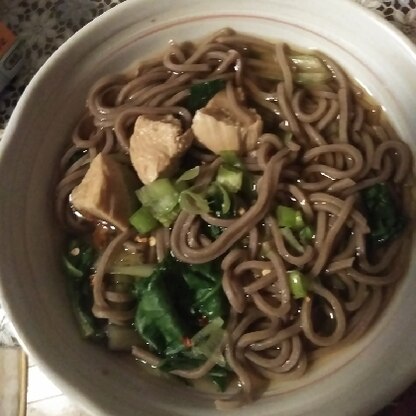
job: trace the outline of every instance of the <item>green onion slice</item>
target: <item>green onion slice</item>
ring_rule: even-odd
[[[222,318],[218,317],[209,323],[192,337],[191,341],[192,343],[192,353],[196,355],[201,355],[207,358],[213,358],[218,365],[226,365],[225,360],[219,349],[221,343],[223,339],[225,332],[223,328],[224,322]]]
[[[313,229],[309,226],[306,226],[300,230],[299,233],[299,238],[301,243],[305,245],[311,242],[314,237],[314,233]]]
[[[216,182],[223,186],[226,190],[232,193],[236,193],[241,189],[243,181],[243,174],[242,170],[233,166],[225,165],[221,165],[218,170],[217,176],[216,178]]]
[[[306,297],[307,293],[310,283],[307,277],[301,272],[297,270],[288,271],[289,283],[290,289],[292,294],[295,299],[301,299]]]
[[[228,150],[220,152],[220,156],[223,160],[225,164],[241,169],[243,166],[236,152],[231,150]]]
[[[290,207],[282,205],[277,206],[276,214],[277,218],[279,227],[286,227],[290,228],[294,230],[300,230],[306,226],[303,219],[302,212],[294,209]]]
[[[184,172],[176,181],[176,183],[178,183],[186,181],[190,181],[197,178],[200,172],[200,166],[197,166]]]
[[[208,202],[202,195],[194,192],[190,189],[180,192],[179,200],[180,208],[183,210],[196,215],[204,213],[208,213],[210,209]]]
[[[158,222],[153,216],[150,210],[146,206],[142,206],[130,217],[129,221],[137,231],[141,234],[145,234],[151,231],[159,226]]]

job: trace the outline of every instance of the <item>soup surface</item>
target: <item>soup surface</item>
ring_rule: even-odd
[[[64,260],[74,312],[83,336],[116,351],[130,351],[139,361],[192,383],[199,379],[210,380],[219,392],[215,405],[222,410],[256,400],[271,381],[301,377],[315,357],[360,339],[384,309],[394,286],[406,272],[410,223],[408,212],[412,161],[409,147],[397,137],[380,108],[328,57],[224,29],[197,43],[170,43],[161,57],[139,63],[131,72],[100,78],[88,93],[85,110],[72,136],[72,141],[61,162],[62,177],[57,187],[57,213],[67,237]]]

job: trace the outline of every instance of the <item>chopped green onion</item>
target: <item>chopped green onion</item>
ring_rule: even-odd
[[[226,164],[237,168],[242,168],[243,166],[240,160],[235,151],[227,150],[226,151],[222,151],[220,152],[220,156]]]
[[[200,172],[200,166],[197,166],[184,172],[176,181],[177,184],[181,182],[193,180],[193,179],[197,178]]]
[[[269,254],[273,252],[272,248],[271,243],[267,241],[267,242],[262,243],[261,247],[260,254],[265,257],[270,258]]]
[[[175,221],[179,214],[181,210],[181,209],[178,203],[173,210],[163,215],[159,215],[157,218],[160,223],[166,228],[168,227]]]
[[[210,209],[208,202],[203,196],[190,190],[185,190],[180,193],[179,202],[181,209],[190,213],[195,214],[208,213]]]
[[[311,55],[293,55],[288,58],[291,60],[298,70],[298,72],[329,72],[328,68],[325,65],[323,61],[319,58],[315,56]]]
[[[192,337],[192,345],[196,345],[211,335],[212,332],[218,330],[218,329],[223,327],[224,323],[223,319],[221,317],[217,317],[214,319],[204,327]]]
[[[298,252],[303,254],[305,252],[304,248],[298,241],[292,231],[289,227],[285,227],[280,229],[281,232],[284,238],[289,245]]]
[[[217,176],[216,178],[216,182],[223,186],[226,190],[232,193],[236,193],[241,189],[243,181],[243,174],[242,170],[228,165],[227,166],[221,165],[218,170]]]
[[[306,244],[305,245],[312,241],[312,240],[314,237],[314,233],[313,229],[309,226],[306,226],[300,230],[299,233],[299,238],[302,244]]]
[[[102,336],[97,329],[96,323],[94,321],[94,317],[90,314],[82,309],[80,305],[73,301],[73,311],[75,315],[76,320],[81,333],[82,338],[87,339],[94,339],[99,338]]]
[[[179,212],[177,208],[179,197],[179,193],[169,179],[158,179],[153,182],[140,188],[136,193],[139,200],[143,205],[149,209],[154,218],[160,222],[167,228],[176,218]]]
[[[217,188],[220,190],[222,198],[221,209],[221,210],[223,214],[227,214],[230,211],[231,207],[231,200],[229,195],[227,191],[221,184],[217,183],[216,184]]]
[[[141,234],[145,234],[151,231],[159,226],[158,222],[153,216],[148,208],[144,206],[142,206],[130,217],[129,221],[137,231]]]
[[[306,297],[310,282],[304,274],[297,270],[288,271],[290,289],[292,294],[295,299],[300,299]]]
[[[294,209],[290,207],[282,205],[277,206],[276,214],[277,218],[279,227],[288,227],[294,230],[299,230],[306,226],[303,220],[302,212]]]
[[[301,72],[294,75],[294,81],[298,84],[306,85],[315,84],[321,84],[326,82],[330,80],[331,76],[332,75],[328,72]]]
[[[150,276],[155,270],[156,266],[152,264],[139,264],[141,265],[129,266],[116,266],[112,267],[109,271],[110,274],[124,275],[141,278],[145,278]]]
[[[283,137],[283,141],[285,144],[286,145],[290,142],[292,141],[293,137],[293,133],[291,132],[285,132]]]

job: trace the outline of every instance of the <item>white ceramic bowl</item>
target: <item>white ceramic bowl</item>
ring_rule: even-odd
[[[115,357],[104,349],[80,340],[65,292],[64,278],[60,268],[59,235],[53,216],[54,190],[58,160],[69,138],[69,134],[82,110],[87,90],[97,78],[105,74],[122,70],[133,62],[163,49],[169,39],[195,39],[224,26],[265,37],[280,39],[303,47],[319,49],[334,58],[366,87],[390,114],[394,126],[415,152],[416,118],[414,114],[416,59],[415,48],[391,26],[369,12],[347,0],[255,0],[176,0],[140,1],[131,0],[117,7],[84,28],[61,47],[36,75],[16,108],[1,144],[0,175],[0,266],[2,299],[24,345],[65,393],[96,415],[134,416],[191,415],[209,416],[215,414],[211,402],[204,396],[186,387],[143,375],[132,361]],[[369,415],[390,400],[416,378],[416,295],[415,262],[413,258],[409,273],[400,286],[393,300],[377,324],[360,342],[316,366],[300,383],[281,385],[260,401],[237,412],[241,416],[254,415],[319,416]]]

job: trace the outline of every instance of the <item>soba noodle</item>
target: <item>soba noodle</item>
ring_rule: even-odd
[[[209,356],[190,368],[168,369],[173,375],[192,380],[206,376],[220,363],[239,383],[236,395],[226,394],[215,403],[219,409],[228,409],[255,399],[271,380],[301,377],[314,357],[358,339],[372,326],[393,286],[404,275],[407,265],[409,233],[400,226],[394,238],[380,245],[371,243],[372,224],[363,202],[363,192],[380,184],[390,191],[397,207],[403,210],[410,205],[411,152],[405,143],[397,139],[380,108],[359,89],[336,63],[324,55],[298,52],[281,43],[273,43],[224,28],[198,43],[171,44],[162,57],[141,63],[130,73],[107,76],[97,82],[88,93],[85,110],[72,136],[72,144],[61,159],[62,177],[57,187],[57,214],[69,236],[83,236],[99,254],[92,270],[92,314],[104,324],[132,329],[132,323],[137,313],[133,277],[126,277],[110,274],[114,261],[124,255],[138,256],[144,264],[160,264],[170,255],[179,263],[195,265],[220,262],[221,270],[220,280],[229,310],[224,317],[223,335]],[[72,203],[71,193],[84,177],[92,161],[99,153],[109,155],[123,165],[130,166],[130,140],[136,120],[143,115],[156,119],[169,115],[180,121],[183,131],[192,131],[194,112],[186,104],[194,84],[220,79],[228,107],[240,127],[251,123],[254,109],[262,117],[263,127],[254,150],[242,151],[234,156],[237,169],[252,180],[254,192],[244,193],[241,189],[233,194],[234,215],[222,216],[213,210],[198,212],[181,209],[171,225],[140,234],[132,227],[122,231],[103,220],[76,210]],[[202,194],[214,182],[225,159],[200,145],[195,140],[184,156],[188,167],[201,166],[191,186]],[[281,226],[276,217],[276,208],[283,205],[302,217],[312,235],[302,240],[298,230]],[[132,343],[132,355],[157,368],[167,357],[142,341]],[[290,275],[294,270],[305,278],[306,295],[294,296]],[[208,231],[213,227],[220,232],[214,238]],[[175,179],[187,169],[181,168]]]

